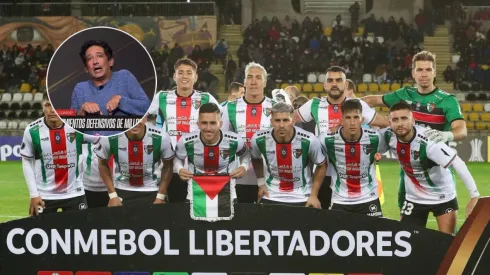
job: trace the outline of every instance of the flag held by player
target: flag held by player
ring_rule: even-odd
[[[191,183],[192,192],[191,193],[191,206],[190,208],[191,218],[195,220],[202,220],[212,222],[222,220],[232,220],[234,213],[233,205],[230,188],[231,190],[230,176],[207,176],[193,176]]]

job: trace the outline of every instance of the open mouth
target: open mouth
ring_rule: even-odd
[[[102,68],[100,67],[94,67],[94,72],[97,73],[101,72],[102,70]]]

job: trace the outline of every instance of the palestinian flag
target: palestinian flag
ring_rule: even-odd
[[[234,213],[233,204],[231,194],[231,188],[230,175],[224,176],[193,176],[191,183],[191,218],[197,220],[202,220],[211,222],[221,220],[232,220]]]

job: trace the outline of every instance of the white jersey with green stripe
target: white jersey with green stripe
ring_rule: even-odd
[[[98,145],[90,143],[82,144],[82,155],[80,163],[82,172],[80,173],[79,177],[83,184],[85,190],[88,190],[94,192],[107,192],[107,189],[100,175],[98,167],[98,157],[95,151]],[[110,164],[110,167],[114,168],[115,165]],[[114,169],[113,169],[112,173],[114,174]]]
[[[342,126],[335,133],[329,134],[322,134],[320,137],[320,142],[327,155],[328,161],[328,165],[333,169],[331,185],[332,191],[332,202],[338,204],[360,204],[374,200],[379,197],[375,169],[375,154],[378,152],[382,153],[388,150],[387,145],[384,141],[380,132],[368,129],[362,129],[359,140],[352,142],[346,141],[342,135]]]
[[[160,180],[162,164],[162,160],[173,159],[175,154],[170,139],[169,135],[160,129],[150,126],[147,122],[144,137],[140,140],[129,140],[126,134],[122,134],[105,138],[101,138],[99,146],[96,151],[97,156],[103,159],[107,160],[114,156],[115,171],[113,179],[115,188],[130,191],[157,191]]]
[[[25,129],[20,153],[25,158],[35,159],[35,176],[37,184],[37,190],[42,199],[47,200],[55,200],[66,199],[76,197],[84,194],[84,190],[81,183],[77,178],[79,175],[79,159],[82,152],[82,142],[87,141],[96,143],[100,138],[89,136],[84,136],[65,124],[61,127],[56,129],[51,129],[47,126],[44,117],[32,123]]]
[[[220,138],[216,144],[212,145],[205,145],[200,136],[200,131],[196,131],[185,135],[181,138],[177,144],[176,151],[176,157],[182,160],[188,159],[188,169],[195,174],[203,175],[216,174],[227,175],[233,172],[240,165],[239,158],[247,153],[248,150],[243,141],[236,133],[225,131],[221,131]],[[231,195],[233,199],[236,198],[235,183],[235,179],[231,179]],[[188,200],[192,192],[191,187],[193,187],[189,181],[188,190]]]
[[[173,145],[175,147],[178,141],[183,134],[189,133],[198,130],[197,121],[200,106],[207,103],[215,103],[220,109],[221,107],[214,97],[211,94],[194,90],[192,94],[187,97],[183,97],[177,94],[176,90],[169,91],[164,91],[160,92],[154,96],[152,103],[149,109],[148,113],[157,115],[156,124],[159,128],[163,127],[170,137]]]
[[[319,141],[313,134],[298,127],[294,127],[294,135],[290,143],[277,143],[273,135],[273,129],[261,130],[254,135],[251,142],[251,158],[265,160],[264,177],[266,180],[266,188],[270,196],[268,199],[275,201],[286,202],[306,202],[311,192],[312,182],[311,170],[313,165],[321,165],[326,161]]]
[[[383,136],[391,151],[397,158],[405,174],[403,179],[405,183],[406,191],[406,199],[416,203],[430,205],[443,203],[451,200],[456,197],[455,181],[451,172],[448,168],[452,163],[456,156],[456,152],[447,145],[443,143],[436,143],[429,141],[425,134],[426,128],[416,125],[414,128],[414,135],[412,140],[406,143],[399,141],[390,127],[382,130]]]

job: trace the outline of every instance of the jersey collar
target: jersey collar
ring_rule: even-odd
[[[426,94],[423,94],[418,91],[418,89],[416,90],[418,94],[422,96],[426,96],[430,95],[434,93],[438,90],[440,89],[436,86],[435,87],[431,92],[430,92]]]
[[[361,134],[358,140],[356,141],[347,141],[342,134],[342,133],[341,129],[342,131],[343,126],[340,126],[338,130],[338,132],[341,137],[345,143],[356,143],[360,141],[362,139],[363,133],[364,132],[362,128],[361,129]]]
[[[201,131],[199,134],[199,138],[200,140],[203,144],[204,145],[208,147],[214,147],[219,146],[223,138],[223,134],[221,130],[220,131],[220,137],[217,143],[213,145],[209,145],[204,142],[201,135]]]
[[[347,100],[347,97],[344,97],[344,99],[341,103],[335,104],[330,102],[328,96],[326,97],[326,101],[327,101],[329,105],[340,105]]]
[[[193,96],[195,92],[195,90],[193,89],[191,94],[188,96],[184,98],[189,98]],[[180,95],[179,94],[177,91],[178,90],[175,90],[175,93],[177,97],[185,97]]]
[[[417,132],[415,127],[413,127],[413,129],[414,133],[412,139],[411,137],[410,141],[406,142],[402,141],[397,137],[397,141],[404,144],[409,144],[414,140],[417,135]]]
[[[62,120],[62,122],[61,126],[57,128],[52,128],[47,124],[46,117],[43,118],[43,123],[45,124],[48,129],[52,130],[56,130],[64,128],[65,124]]]
[[[147,126],[145,124],[144,134],[141,139],[137,140],[133,140],[129,139],[128,135],[127,134],[127,130],[125,133],[126,138],[128,138],[128,140],[133,141],[142,141],[146,135],[147,130]]]
[[[266,99],[266,97],[264,96],[262,101],[258,103],[251,103],[247,102],[246,98],[245,97],[244,95],[242,98],[245,103],[248,104],[262,104]]]

